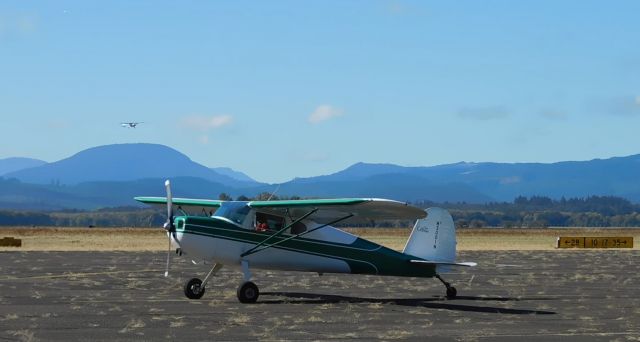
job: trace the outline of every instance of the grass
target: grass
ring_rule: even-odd
[[[556,246],[556,239],[560,236],[633,236],[635,241],[640,241],[640,228],[563,228],[529,229],[480,228],[482,229],[459,229],[456,233],[458,243],[457,250],[554,250]],[[411,232],[410,228],[348,228],[344,230],[353,234],[396,250],[402,250]],[[638,250],[638,242],[633,247]]]
[[[13,227],[11,228],[0,228],[0,237],[8,236],[22,240],[22,247],[0,247],[0,251],[4,250],[39,251],[148,251],[166,250],[168,242],[165,231],[159,228],[75,228],[41,227],[37,228],[23,227]]]
[[[0,247],[0,251],[164,251],[167,247],[167,239],[165,231],[160,228],[105,228],[12,227],[8,228],[0,228],[0,237],[13,237],[22,240],[22,247]],[[457,231],[458,250],[554,250],[558,236],[633,236],[636,241],[640,241],[640,228],[559,228],[537,229],[486,229],[461,229]],[[402,250],[411,232],[411,228],[346,228],[345,231],[396,250]],[[638,249],[638,242],[633,249]]]

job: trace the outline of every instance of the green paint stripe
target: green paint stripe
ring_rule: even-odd
[[[343,261],[349,265],[350,269],[355,269],[351,266],[353,262],[365,264],[370,267],[373,272],[361,272],[359,273],[375,274],[379,274],[377,267],[372,263],[367,261],[352,259],[344,257],[314,252],[307,250],[303,250],[281,246],[282,245],[277,245],[269,248],[274,248],[304,254],[317,256],[332,259],[339,260]],[[198,232],[190,231],[184,231],[183,233],[195,235],[204,236],[221,239],[252,244],[254,243],[253,241],[230,237],[225,235],[221,235],[215,234]],[[358,270],[362,267],[357,267]]]
[[[332,242],[299,238],[291,239],[271,248],[276,248],[292,250],[298,252],[343,260],[348,263],[353,273],[425,277],[432,277],[435,273],[435,267],[427,267],[410,263],[410,260],[415,258],[363,239],[357,238],[355,242],[349,245]],[[196,234],[238,241],[252,244],[256,244],[268,237],[270,234],[263,234],[237,227],[223,220],[214,218],[192,217],[182,217],[186,221],[185,228],[187,233]],[[275,242],[285,239],[289,236],[281,236],[271,239]]]
[[[209,229],[224,230],[232,233],[239,233],[245,235],[251,235],[250,239],[251,243],[258,243],[267,238],[274,233],[273,231],[263,232],[258,232],[254,230],[247,230],[238,225],[229,222],[216,217],[192,217],[182,216],[175,219],[180,220],[184,220],[188,218],[190,226],[194,226],[204,229]],[[304,242],[313,243],[326,246],[345,248],[368,252],[374,252],[385,247],[367,240],[356,238],[354,242],[350,244],[336,242],[303,237],[296,237],[290,241],[299,242]],[[274,243],[291,237],[293,235],[287,234],[283,234],[270,240]],[[177,228],[177,231],[183,231],[185,228]],[[176,228],[181,226],[176,222]],[[213,226],[212,220],[217,225]]]

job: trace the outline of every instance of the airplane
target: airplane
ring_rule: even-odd
[[[184,284],[184,293],[188,299],[201,299],[212,277],[225,265],[239,268],[244,277],[237,289],[237,298],[242,303],[255,303],[259,296],[259,288],[252,280],[251,268],[276,270],[313,272],[321,275],[325,273],[340,273],[429,278],[436,277],[446,288],[446,297],[451,300],[457,296],[457,290],[441,277],[441,273],[445,273],[458,266],[467,267],[476,266],[475,262],[456,262],[456,245],[455,228],[452,217],[446,210],[439,208],[422,209],[398,201],[374,198],[349,198],[259,201],[228,201],[172,197],[170,181],[165,180],[166,197],[134,197],[137,201],[154,206],[167,207],[167,221],[164,225],[169,241],[165,273],[166,278],[169,272],[172,248],[179,256],[188,256],[193,260],[210,261],[213,265],[203,280],[194,277]],[[346,223],[368,222],[380,219],[415,219],[416,223],[402,253],[356,236],[332,226],[340,222]],[[174,205],[181,214],[174,217]]]
[[[129,128],[136,128],[136,126],[145,122],[122,122],[121,125],[122,127]]]

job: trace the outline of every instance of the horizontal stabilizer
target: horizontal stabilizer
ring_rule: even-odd
[[[457,262],[459,263],[453,262],[440,262],[436,261],[420,260],[410,260],[411,263],[415,263],[431,265],[455,266],[473,267],[477,265],[477,263],[473,262]]]

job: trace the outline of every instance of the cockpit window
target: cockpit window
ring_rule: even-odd
[[[219,208],[216,211],[213,216],[223,217],[228,219],[238,224],[242,225],[246,217],[251,209],[246,202],[223,202]]]

